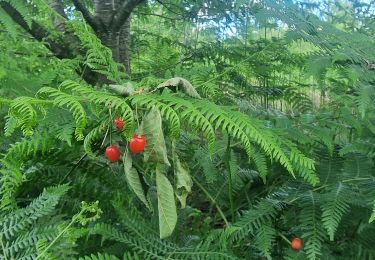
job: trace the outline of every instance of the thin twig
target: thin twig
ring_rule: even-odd
[[[67,178],[79,165],[88,154],[86,152],[70,170],[64,177],[60,182],[60,184],[64,182]]]
[[[227,227],[231,225],[230,224],[225,216],[223,212],[215,200],[210,194],[203,186],[203,185],[199,183],[197,179],[193,176],[191,176],[193,180],[197,185],[205,194],[211,201],[216,207],[218,211],[221,216]]]

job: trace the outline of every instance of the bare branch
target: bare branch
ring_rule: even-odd
[[[85,20],[93,29],[96,33],[100,28],[100,25],[98,21],[96,20],[94,16],[92,16],[90,12],[88,10],[80,0],[73,0],[73,3],[77,10],[81,12]]]
[[[183,19],[185,18],[174,18],[161,15],[153,13],[149,13],[137,12],[137,14],[147,16],[154,16],[159,17],[165,19],[177,21],[181,21],[179,20]]]
[[[37,40],[45,43],[45,45],[56,57],[61,58],[67,58],[71,56],[69,49],[69,47],[61,42],[54,41],[49,38],[49,34],[47,30],[43,28],[40,24],[33,20],[30,28],[19,12],[15,9],[9,4],[1,0],[0,5],[15,22],[20,25],[23,29],[29,33]]]
[[[76,48],[79,46],[79,42],[78,38],[74,37],[73,35],[61,34],[61,38],[52,40],[50,37],[50,33],[42,26],[34,20],[33,20],[30,28],[19,12],[8,3],[4,1],[0,1],[0,5],[11,18],[35,39],[43,43],[51,52],[55,57],[62,59],[69,58],[73,58],[76,54],[76,52],[83,51]],[[82,76],[87,83],[94,84],[98,81],[98,76],[99,75],[89,69],[86,69]]]

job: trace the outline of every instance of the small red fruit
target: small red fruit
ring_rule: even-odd
[[[143,152],[144,149],[146,145],[146,140],[144,136],[136,135],[134,135],[131,139],[129,144],[130,150],[133,153],[139,153]]]
[[[291,246],[293,250],[299,251],[302,247],[302,240],[299,238],[294,238],[291,243]]]
[[[114,145],[111,145],[106,148],[105,155],[111,162],[117,162],[120,158],[120,151],[118,147]]]
[[[124,127],[125,123],[121,118],[122,117],[117,117],[114,122],[114,123],[116,127],[119,131],[122,131],[123,127]]]

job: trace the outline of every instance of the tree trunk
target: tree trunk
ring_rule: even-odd
[[[95,0],[95,10],[96,16],[102,23],[104,28],[98,32],[98,37],[102,40],[103,44],[112,50],[113,57],[115,61],[120,63],[124,65],[126,73],[130,76],[131,74],[131,68],[130,61],[131,63],[130,46],[130,28],[131,20],[130,13],[121,14],[118,10],[125,6],[129,2],[129,8],[133,9],[142,1],[116,0]],[[116,24],[120,19],[120,15],[125,15],[127,16],[122,24]]]
[[[52,21],[57,31],[62,32],[66,32],[65,21],[67,18],[64,9],[63,2],[62,4],[61,0],[49,0],[48,3],[48,4],[51,8],[51,9],[55,10],[57,14],[52,17]]]
[[[96,34],[103,44],[112,50],[114,61],[124,64],[125,70],[129,76],[131,72],[130,65],[131,58],[130,55],[130,26],[131,20],[130,16],[134,9],[140,4],[147,0],[94,0],[95,17],[92,15],[82,0],[72,0],[76,10],[81,12],[83,17],[87,23],[92,27]],[[36,40],[44,42],[47,48],[49,48],[54,55],[59,58],[71,58],[82,51],[78,38],[66,31],[65,22],[68,18],[64,11],[64,1],[60,0],[48,0],[49,6],[56,11],[56,15],[52,17],[52,21],[56,30],[62,33],[58,39],[50,37],[50,32],[33,19],[30,29],[20,13],[11,5],[5,1],[0,1],[0,5],[12,18],[18,24],[33,36]],[[88,83],[94,84],[98,77],[93,71],[86,70],[83,76]]]
[[[119,46],[119,53],[120,57],[119,62],[123,64],[124,64],[126,72],[130,77],[131,75],[131,55],[130,51],[131,43],[130,33],[131,17],[129,17],[125,22],[120,31]]]

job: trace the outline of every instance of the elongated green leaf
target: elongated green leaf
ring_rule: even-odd
[[[146,162],[150,162],[163,163],[170,166],[170,164],[167,155],[167,151],[164,137],[162,127],[162,121],[160,113],[158,109],[154,107],[144,118],[141,125],[141,129],[146,137],[147,143],[144,154],[144,159]]]
[[[160,239],[165,238],[171,235],[175,227],[177,220],[177,212],[174,197],[174,193],[173,188],[167,177],[162,173],[160,167],[156,167],[156,179],[157,189],[158,205],[159,219],[159,223]]]
[[[186,206],[186,199],[189,193],[191,193],[191,188],[193,184],[191,177],[188,171],[187,167],[184,166],[179,159],[176,153],[174,153],[174,170],[176,181],[176,195],[181,204],[181,208],[185,208]]]
[[[149,203],[146,198],[138,173],[132,166],[132,159],[131,154],[127,152],[124,157],[123,162],[124,160],[124,169],[127,182],[130,187],[141,201],[145,204],[148,209],[151,210]]]

